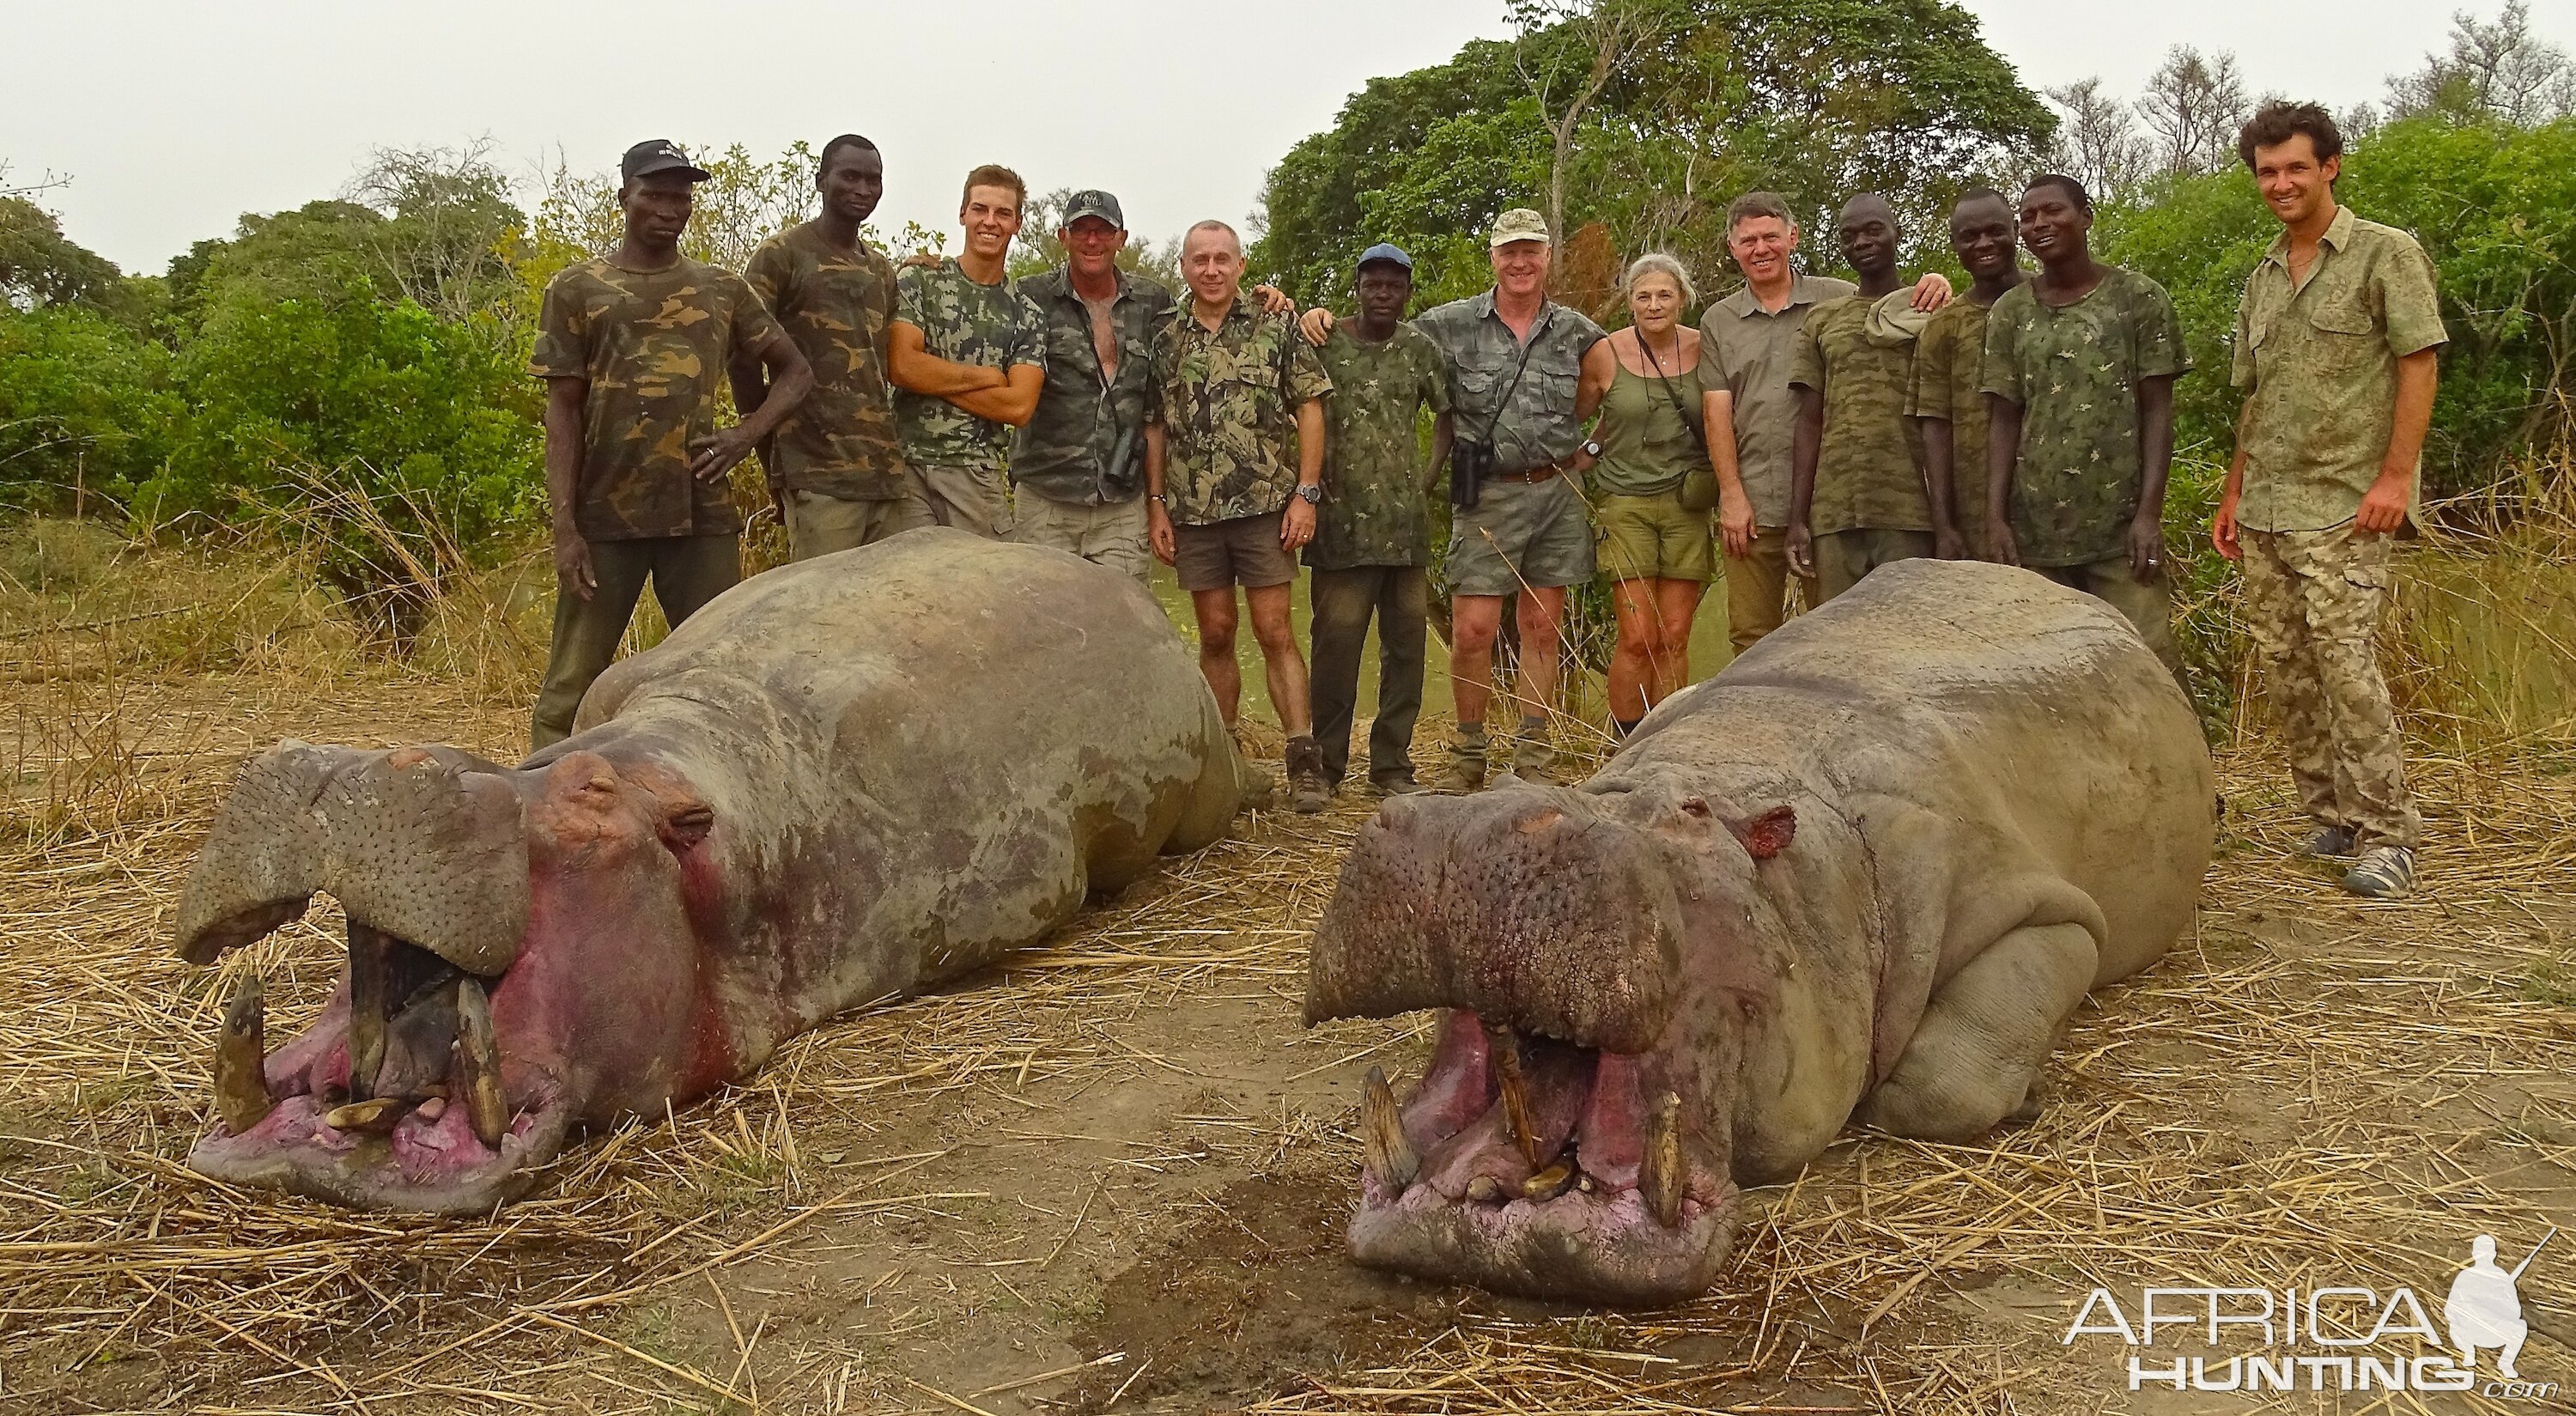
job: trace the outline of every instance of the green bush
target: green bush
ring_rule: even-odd
[[[0,314],[0,501],[18,510],[76,511],[94,496],[120,505],[157,470],[184,412],[167,350],[86,307],[63,305]]]

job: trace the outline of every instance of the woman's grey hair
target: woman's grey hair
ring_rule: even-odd
[[[1679,259],[1667,252],[1649,252],[1633,260],[1625,270],[1620,287],[1623,298],[1632,293],[1637,282],[1645,276],[1659,273],[1670,277],[1679,289],[1685,307],[1697,302],[1695,285],[1687,269]]]

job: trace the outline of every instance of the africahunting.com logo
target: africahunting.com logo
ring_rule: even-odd
[[[2167,1387],[2194,1392],[2469,1392],[2504,1400],[2555,1401],[2563,1392],[2559,1382],[2526,1377],[2516,1366],[2531,1327],[2523,1315],[2518,1282],[2557,1231],[2554,1227],[2510,1270],[2497,1264],[2497,1240],[2482,1234],[2472,1241],[2470,1263],[2455,1276],[2440,1304],[2443,1321],[2438,1329],[2413,1289],[2401,1287],[2383,1293],[2367,1286],[2268,1289],[2156,1286],[2140,1290],[2128,1307],[2109,1289],[2096,1287],[2085,1298],[2061,1341],[2066,1347],[2087,1336],[2112,1336],[2127,1348],[2127,1390]],[[2171,1350],[2184,1345],[2206,1345],[2208,1354],[2184,1356]]]

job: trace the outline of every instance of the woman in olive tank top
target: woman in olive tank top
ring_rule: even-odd
[[[1696,298],[1687,270],[1671,255],[1651,252],[1629,265],[1622,282],[1632,323],[1608,336],[1619,367],[1601,405],[1595,436],[1604,451],[1586,477],[1595,501],[1600,566],[1613,577],[1618,639],[1609,672],[1610,710],[1618,735],[1624,738],[1654,704],[1689,681],[1687,651],[1696,609],[1716,571],[1710,513],[1683,507],[1682,484],[1691,471],[1712,469],[1704,437],[1704,393],[1699,374],[1699,333],[1680,319]]]

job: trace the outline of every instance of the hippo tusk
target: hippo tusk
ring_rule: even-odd
[[[334,1108],[323,1117],[324,1124],[339,1131],[387,1131],[398,1118],[403,1102],[394,1098],[379,1098],[351,1103]]]
[[[1568,1159],[1561,1157],[1524,1180],[1519,1188],[1520,1198],[1535,1201],[1551,1200],[1564,1193],[1575,1179],[1575,1168]]]
[[[1666,1091],[1655,1100],[1648,1117],[1638,1187],[1645,1204],[1659,1224],[1671,1229],[1680,1223],[1684,1179],[1679,1130],[1680,1101],[1676,1093]]]
[[[254,973],[244,979],[225,1010],[214,1057],[213,1085],[216,1108],[229,1134],[243,1136],[268,1115],[275,1105],[265,1080],[264,1029],[264,978]]]
[[[1419,1176],[1420,1156],[1404,1134],[1389,1081],[1381,1068],[1371,1066],[1364,1081],[1362,1103],[1363,1162],[1366,1174],[1392,1193],[1399,1194]]]
[[[352,1101],[370,1100],[383,1059],[389,1003],[392,938],[352,919],[347,930],[349,957],[349,1010],[347,1036],[349,1066],[348,1087]]]
[[[1544,1163],[1532,1119],[1526,1083],[1522,1074],[1518,1039],[1509,1025],[1483,1021],[1498,1089],[1513,1141],[1526,1162],[1534,1168]]]
[[[1500,1202],[1504,1197],[1503,1187],[1492,1175],[1476,1175],[1469,1183],[1465,1191],[1465,1197],[1469,1202],[1487,1204]]]
[[[469,975],[457,984],[457,1041],[463,1097],[469,1109],[469,1119],[479,1141],[497,1151],[509,1127],[510,1111],[503,1088],[496,1036],[485,991],[479,980]]]

